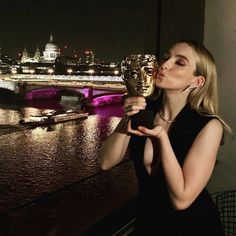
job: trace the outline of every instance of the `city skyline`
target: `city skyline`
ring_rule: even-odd
[[[145,24],[144,20],[146,12],[144,5],[144,0],[130,1],[121,0],[117,3],[103,0],[98,1],[94,0],[89,1],[61,0],[56,2],[43,0],[39,0],[35,2],[28,0],[19,1],[15,0],[9,2],[1,0],[0,19],[1,34],[0,43],[2,54],[6,54],[15,58],[26,48],[28,52],[33,54],[37,47],[43,51],[51,33],[53,33],[55,43],[64,51],[63,55],[83,54],[85,50],[92,50],[97,57],[107,61],[119,61],[128,54],[133,53],[141,53],[144,49],[144,44]]]

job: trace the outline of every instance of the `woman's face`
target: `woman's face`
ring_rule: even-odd
[[[193,74],[196,69],[196,55],[192,48],[188,44],[184,43],[178,43],[173,46],[168,53],[164,55],[163,62],[159,67],[156,81],[156,85],[162,89],[179,90],[183,91],[185,89],[194,82],[196,77]]]

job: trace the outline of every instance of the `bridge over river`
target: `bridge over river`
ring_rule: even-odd
[[[17,99],[26,100],[43,99],[47,98],[64,97],[76,96],[75,97],[85,98],[87,102],[94,106],[109,103],[114,103],[120,102],[122,98],[126,91],[125,85],[121,77],[117,76],[85,76],[63,75],[46,75],[14,74],[16,75],[11,74],[9,75],[0,75],[0,95],[11,97],[17,97]]]

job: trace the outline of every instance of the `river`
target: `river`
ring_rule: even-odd
[[[62,109],[80,108],[80,104],[75,101],[46,101],[42,100],[28,104],[12,104],[0,103],[0,188],[0,214],[5,213],[34,200],[43,194],[55,191],[65,186],[84,179],[100,171],[98,156],[102,141],[115,127],[123,113],[122,106],[118,104],[107,107],[88,108],[89,115],[88,118],[53,125],[49,127],[39,127],[32,129],[28,129],[20,128],[18,124],[20,119],[31,114],[40,114],[47,109]]]

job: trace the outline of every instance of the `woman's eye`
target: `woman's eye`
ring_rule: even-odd
[[[177,59],[176,64],[181,66],[185,66],[185,62],[181,60],[178,60]]]

